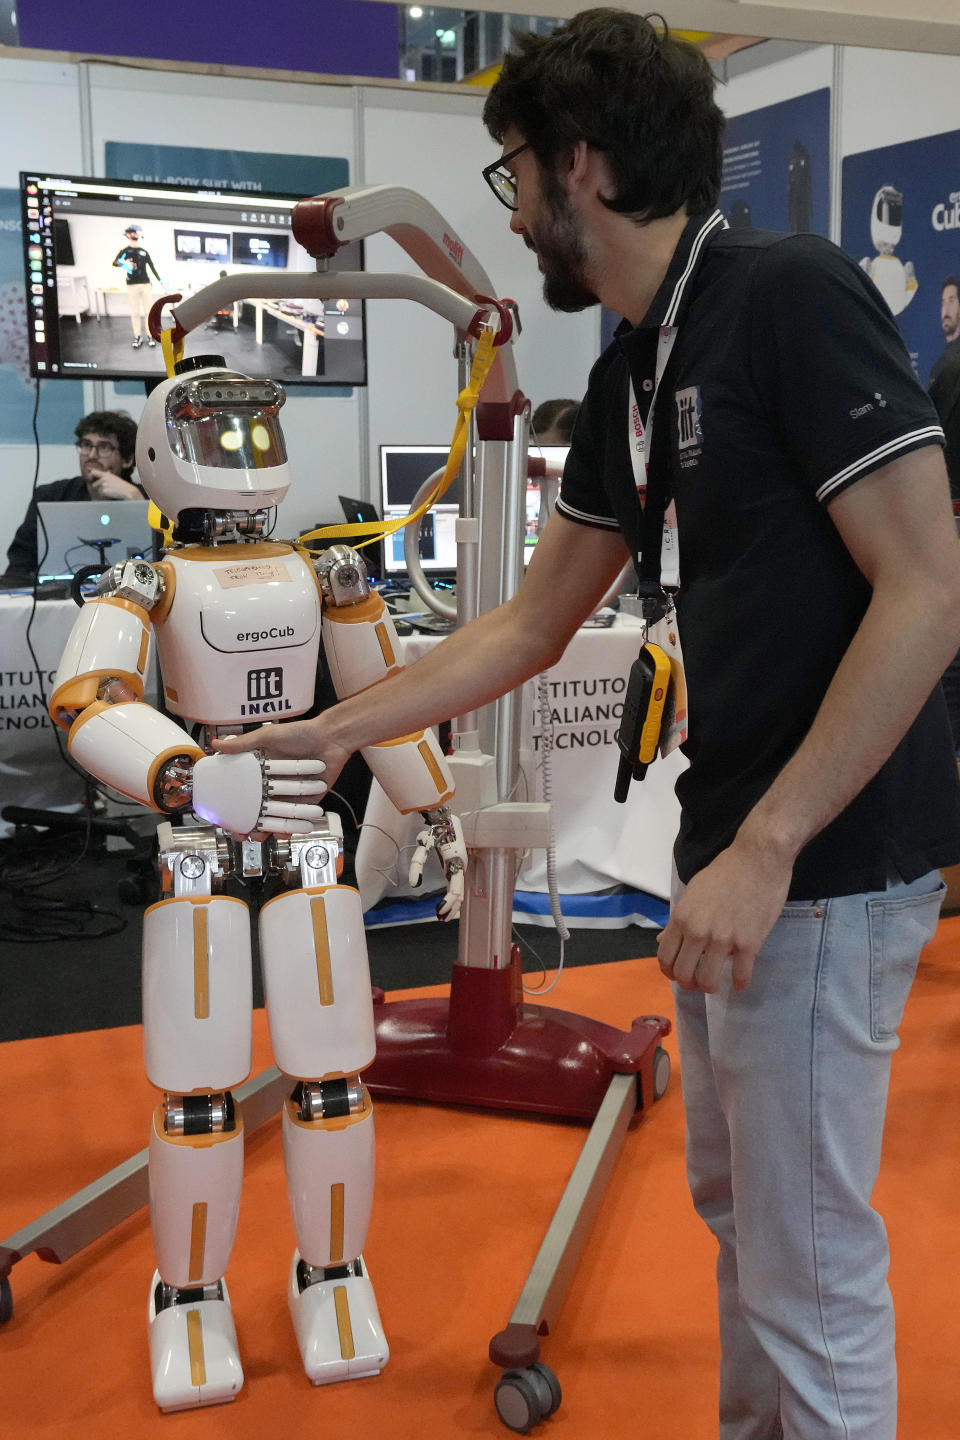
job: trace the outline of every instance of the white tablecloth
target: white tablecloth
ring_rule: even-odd
[[[56,743],[55,729],[46,712],[45,697],[49,698],[60,657],[78,612],[73,600],[46,600],[38,602],[28,631],[33,604],[29,595],[0,594],[0,806],[13,805],[51,809],[76,809],[82,802],[84,787],[82,779],[64,762]],[[12,827],[0,820],[0,834],[8,833]]]
[[[628,673],[641,643],[640,625],[620,618],[609,630],[579,630],[559,664],[547,674],[554,739],[551,786],[559,888],[568,922],[576,924],[622,924],[640,920],[644,910],[643,899],[599,894],[617,887],[665,900],[669,898],[672,845],[679,825],[679,809],[672,788],[686,762],[678,752],[654,762],[642,783],[632,785],[625,805],[613,801],[619,751],[614,740]],[[365,911],[384,900],[414,896],[404,877],[421,817],[401,817],[374,781],[356,857],[357,877]],[[522,770],[527,791],[515,798],[542,799],[540,723],[534,681],[524,686]],[[524,860],[518,876],[516,918],[536,922],[545,910],[546,852],[534,850]],[[438,640],[431,637],[412,636],[404,640],[404,658],[409,665]],[[439,873],[431,860],[423,889],[437,889]],[[653,923],[660,923],[662,907],[652,906]]]

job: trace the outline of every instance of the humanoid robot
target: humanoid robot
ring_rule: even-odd
[[[892,186],[886,184],[876,193],[871,211],[871,239],[877,253],[863,258],[860,264],[873,281],[894,315],[901,313],[915,296],[918,284],[912,262],[903,262],[893,253],[902,236],[903,195]]]
[[[271,1040],[277,1066],[291,1081],[282,1119],[284,1160],[296,1238],[288,1300],[306,1374],[315,1384],[378,1373],[389,1354],[362,1252],[373,1197],[373,1111],[361,1074],[375,1057],[374,1030],[360,896],[338,881],[343,842],[337,817],[321,809],[323,763],[209,754],[210,740],[245,725],[301,715],[312,706],[321,642],[338,696],[369,687],[401,667],[396,632],[380,596],[369,590],[359,553],[337,544],[314,558],[300,547],[262,539],[270,514],[289,488],[289,474],[278,414],[285,398],[279,386],[230,371],[214,356],[181,364],[148,398],[138,432],[137,464],[146,493],[176,525],[174,545],[157,564],[135,559],[112,567],[80,612],[57,672],[50,708],[75,761],[107,784],[170,818],[158,827],[163,898],[145,912],[143,940],[143,1019],[147,1077],[164,1093],[153,1117],[149,1149],[150,1207],[157,1263],[147,1306],[154,1399],[166,1411],[232,1400],[243,1382],[225,1276],[239,1209],[244,1125],[231,1093],[251,1070],[252,990],[249,916],[244,902],[221,893],[227,876],[272,878],[279,891],[260,911],[260,947]],[[401,811],[425,815],[410,873],[415,883],[431,850],[436,850],[448,881],[440,918],[456,916],[463,896],[466,853],[459,823],[446,806],[453,793],[448,767],[431,731],[364,749],[368,765]],[[161,663],[165,715],[141,699],[153,636]]]

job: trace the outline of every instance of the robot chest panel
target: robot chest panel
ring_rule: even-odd
[[[208,724],[247,723],[305,713],[313,704],[320,642],[320,598],[312,572],[296,551],[279,557],[221,562],[172,557],[177,582],[170,612],[157,631],[157,644],[167,706],[173,713]]]

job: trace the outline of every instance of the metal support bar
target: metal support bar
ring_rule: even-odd
[[[490,1341],[490,1359],[508,1369],[535,1364],[539,1353],[539,1335],[549,1333],[580,1258],[597,1209],[630,1122],[638,1106],[637,1075],[633,1073],[614,1074],[506,1327]]]

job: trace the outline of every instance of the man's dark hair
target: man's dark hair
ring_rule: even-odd
[[[953,274],[946,276],[941,285],[941,296],[945,289],[951,286],[956,289],[960,298],[960,280]]]
[[[702,51],[672,36],[661,16],[644,17],[611,7],[583,11],[547,35],[517,33],[484,107],[483,120],[491,136],[500,143],[508,127],[517,130],[549,173],[561,151],[582,140],[607,153],[616,183],[613,195],[601,197],[610,210],[629,215],[640,223],[674,214],[685,206],[690,214],[714,207],[720,191],[724,118],[713,97],[714,76]]]
[[[533,412],[531,419],[531,428],[535,439],[540,440],[542,436],[552,429],[556,429],[560,436],[562,444],[569,444],[573,428],[581,403],[571,399],[553,399],[542,402]]]
[[[120,412],[92,412],[81,419],[74,428],[77,441],[94,432],[106,438],[113,438],[116,442],[124,462],[122,478],[129,479],[134,467],[134,462],[137,425],[130,416]]]

